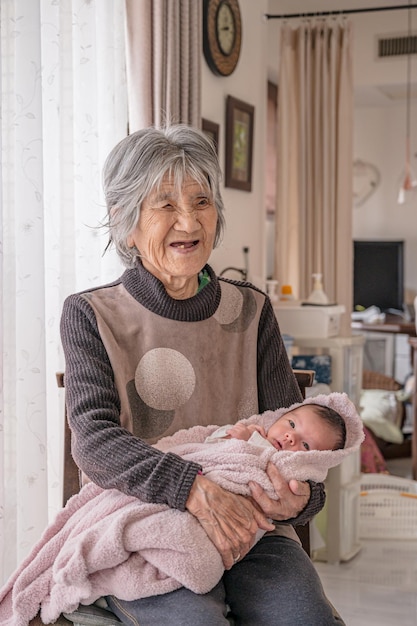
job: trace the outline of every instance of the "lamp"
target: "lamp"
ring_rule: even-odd
[[[406,103],[406,149],[405,172],[401,182],[397,200],[398,204],[403,204],[405,201],[406,193],[417,188],[417,180],[412,170],[410,161],[411,143],[410,133],[411,129],[411,44],[412,40],[411,17],[411,0],[409,0],[408,15],[408,32],[407,45],[408,49],[407,60],[407,80]]]

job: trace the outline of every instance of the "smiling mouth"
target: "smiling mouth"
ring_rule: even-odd
[[[187,249],[191,248],[195,246],[199,243],[199,240],[194,240],[196,241],[182,242],[175,242],[171,244],[171,246],[176,248],[183,249]]]

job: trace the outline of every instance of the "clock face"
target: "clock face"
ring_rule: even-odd
[[[240,57],[242,29],[240,9],[238,0],[204,0],[203,27],[203,46],[205,58],[210,68],[215,74],[223,76],[229,76],[234,70]]]
[[[225,55],[229,55],[232,51],[235,38],[235,23],[233,13],[228,3],[224,2],[219,7],[217,14],[217,36],[220,49]]]

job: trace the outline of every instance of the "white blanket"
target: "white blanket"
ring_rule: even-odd
[[[79,603],[90,604],[102,596],[111,595],[127,600],[167,593],[184,586],[196,593],[205,594],[216,585],[224,572],[221,557],[201,526],[191,514],[171,509],[165,505],[143,503],[116,490],[104,490],[90,482],[71,499],[47,529],[32,551],[0,592],[0,623],[4,626],[26,626],[40,610],[43,623],[51,623],[63,612],[73,612]],[[309,399],[305,402],[330,404],[344,416],[347,427],[347,448],[336,451],[280,452],[253,446],[247,442],[233,439],[215,444],[203,444],[204,440],[217,426],[204,427],[198,426],[163,439],[155,446],[162,450],[174,452],[187,459],[199,462],[206,476],[230,491],[246,495],[250,493],[248,481],[256,481],[274,498],[274,491],[265,470],[269,462],[274,463],[286,478],[323,480],[329,468],[334,466],[359,447],[363,437],[362,423],[353,405],[345,394],[332,394]],[[246,422],[258,422],[267,427],[288,409],[251,417]]]

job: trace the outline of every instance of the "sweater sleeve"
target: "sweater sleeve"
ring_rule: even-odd
[[[100,337],[94,313],[87,301],[81,295],[73,295],[65,300],[61,322],[61,336],[65,357],[65,388],[69,424],[72,432],[72,452],[75,462],[88,478],[103,488],[116,488],[124,493],[141,499],[146,502],[163,503],[183,511],[192,485],[200,468],[198,464],[185,461],[173,453],[162,453],[120,426],[120,404],[111,366],[107,353]]]
[[[267,410],[274,410],[278,408],[287,407],[303,399],[297,382],[294,376],[274,312],[269,298],[266,298],[260,320],[258,335],[257,369],[258,375],[258,396],[259,412],[262,413]]]
[[[270,300],[267,298],[261,315],[258,339],[258,393],[259,411],[274,410],[280,407],[287,407],[294,403],[302,401],[302,396],[288,359],[284,344]],[[303,511],[296,517],[287,521],[293,525],[307,524],[323,507],[325,502],[324,484],[309,481],[310,487],[310,496],[309,501]]]

